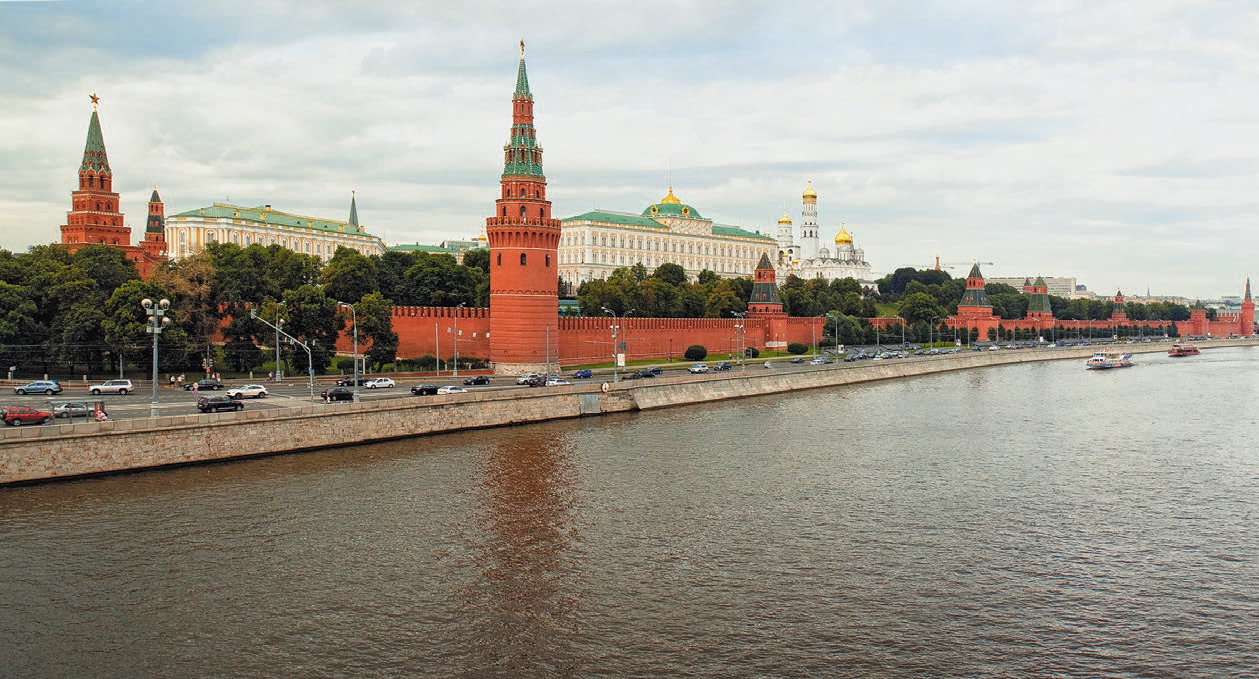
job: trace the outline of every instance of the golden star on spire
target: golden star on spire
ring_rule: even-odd
[[[97,105],[100,99],[94,91],[90,96],[91,101],[95,112],[96,108],[97,110]]]

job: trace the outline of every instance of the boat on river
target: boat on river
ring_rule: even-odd
[[[1103,350],[1095,353],[1086,362],[1086,368],[1092,370],[1103,370],[1107,369],[1131,367],[1133,365],[1131,361],[1132,353],[1126,353],[1121,354],[1116,352]]]
[[[1173,357],[1181,357],[1197,355],[1201,352],[1195,345],[1189,344],[1176,343],[1168,352],[1168,356]]]

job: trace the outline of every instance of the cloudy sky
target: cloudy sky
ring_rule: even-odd
[[[496,195],[521,38],[526,41],[528,69],[554,214],[565,217],[596,208],[638,213],[667,193],[670,169],[676,195],[709,218],[772,234],[784,207],[798,224],[801,192],[812,177],[825,241],[845,222],[877,272],[932,264],[937,254],[960,276],[975,259],[989,276],[1073,276],[1100,294],[1238,295],[1259,249],[1259,3],[1185,0],[1000,2],[980,1],[668,2],[290,2],[275,0],[196,2],[0,2],[0,247],[16,251],[58,240],[76,178],[95,90],[112,169],[135,238],[140,238],[151,185],[157,184],[170,214],[222,201],[344,220],[355,189],[362,223],[389,243],[430,243],[478,235]]]

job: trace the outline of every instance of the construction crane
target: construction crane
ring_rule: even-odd
[[[940,270],[943,268],[952,269],[974,265],[989,266],[995,266],[995,262],[979,262],[974,260],[967,262],[940,262],[938,254],[935,258],[935,269]]]

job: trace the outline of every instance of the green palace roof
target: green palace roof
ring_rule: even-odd
[[[178,213],[172,218],[196,218],[238,220],[283,227],[309,229],[328,232],[361,235],[379,240],[376,236],[369,234],[361,226],[347,222],[317,218],[278,211],[266,206],[249,208],[222,203],[215,203],[210,206]]]
[[[560,220],[565,224],[584,221],[606,223],[624,226],[630,226],[665,231],[669,230],[667,226],[647,216],[634,214],[602,210],[596,210]],[[772,237],[733,226],[712,224],[713,235],[730,238],[744,238],[769,242],[775,241]],[[691,217],[702,219],[696,213],[692,213]]]

